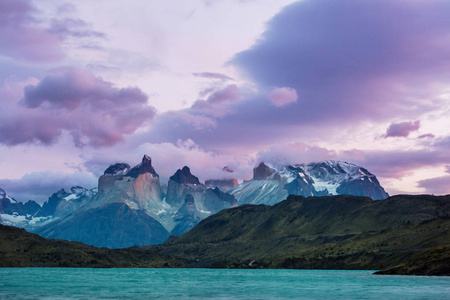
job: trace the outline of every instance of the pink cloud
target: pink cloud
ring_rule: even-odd
[[[435,138],[435,135],[430,133],[428,134],[424,134],[417,137],[420,139],[431,138],[429,139]]]
[[[268,97],[269,99],[275,106],[280,107],[284,106],[288,104],[297,102],[298,98],[297,92],[295,89],[288,87],[283,87],[279,88],[275,88],[269,93]]]
[[[416,120],[418,121],[411,122],[413,121],[406,122],[396,123],[391,124],[387,129],[386,134],[384,137],[405,137],[409,136],[410,133],[416,131],[420,128],[420,121]]]

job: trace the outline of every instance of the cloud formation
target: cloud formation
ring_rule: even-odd
[[[418,183],[419,187],[425,188],[426,189],[426,193],[432,194],[436,194],[440,195],[445,194],[450,194],[450,176],[441,176],[443,177],[429,178],[431,179],[420,180]]]
[[[302,122],[321,122],[325,117],[343,123],[359,121],[365,119],[377,120],[400,115],[415,115],[437,107],[438,102],[432,103],[434,95],[430,91],[430,84],[449,81],[450,53],[446,50],[449,45],[447,37],[450,32],[450,20],[444,12],[450,12],[450,3],[441,0],[423,1],[357,1],[345,0],[341,1],[327,0],[320,1],[304,0],[288,6],[268,23],[268,29],[253,47],[236,55],[231,61],[261,87],[274,86],[287,86],[302,92],[302,103],[291,107],[285,118],[301,118]]]
[[[209,72],[196,72],[198,73],[193,73],[194,76],[199,77],[210,79],[212,79],[224,81],[230,81],[234,80],[230,77],[224,74]]]
[[[288,5],[267,24],[267,29],[258,41],[249,49],[235,55],[229,63],[255,84],[259,91],[242,94],[240,100],[226,105],[226,114],[211,113],[204,110],[188,110],[184,112],[195,115],[204,114],[217,119],[214,131],[190,131],[186,128],[165,123],[163,128],[155,128],[151,134],[155,142],[174,142],[178,139],[193,139],[206,149],[264,149],[276,143],[305,142],[319,136],[324,140],[334,139],[337,133],[346,132],[346,136],[353,136],[356,130],[372,124],[382,124],[394,119],[407,118],[422,119],[424,114],[439,111],[448,101],[440,97],[450,82],[450,57],[448,37],[450,33],[450,20],[445,12],[450,13],[450,3],[442,0],[422,1],[407,0],[397,1],[304,0]],[[290,87],[275,90],[271,101],[267,101],[267,87]],[[394,125],[389,134],[406,134],[396,129]],[[301,101],[296,101],[294,90],[301,93]],[[201,104],[208,106],[203,99],[192,107],[200,108]],[[413,123],[409,132],[419,125]],[[278,109],[274,109],[273,104],[279,105]]]
[[[64,56],[58,37],[49,32],[34,16],[36,10],[33,6],[31,1],[27,0],[2,0],[0,3],[0,34],[1,38],[0,47],[0,54],[18,60],[36,62],[51,62],[61,60]]]
[[[79,68],[64,68],[55,71],[44,78],[37,84],[28,85],[24,87],[24,96],[22,100],[9,99],[0,103],[6,115],[0,126],[0,142],[7,145],[13,145],[36,142],[48,145],[54,143],[63,132],[70,133],[76,146],[81,147],[88,145],[96,147],[109,146],[116,144],[124,139],[124,135],[133,133],[140,127],[152,120],[156,110],[147,104],[147,97],[140,89],[132,87],[124,88],[118,88],[87,71]]]
[[[420,121],[416,120],[418,121],[411,121],[407,122],[395,123],[392,124],[387,128],[385,138],[391,137],[408,137],[410,133],[419,130],[420,126]],[[425,137],[427,136],[423,136],[421,137]]]

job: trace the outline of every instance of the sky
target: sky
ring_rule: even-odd
[[[251,179],[253,167],[261,161],[278,164],[310,163],[328,159],[341,160],[361,165],[376,175],[388,194],[450,194],[450,11],[450,2],[446,0],[339,0],[194,0],[190,1],[124,0],[111,1],[103,0],[0,0],[0,187],[19,201],[35,200],[41,203],[59,189],[79,185],[89,188],[96,187],[98,178],[109,165],[120,161],[137,165],[145,154],[149,155],[163,183],[186,164],[200,180],[227,178]]]

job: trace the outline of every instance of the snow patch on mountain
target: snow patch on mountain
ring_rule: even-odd
[[[302,164],[298,164],[283,166],[261,163],[258,167],[254,169],[254,178],[232,189],[230,193],[235,196],[239,204],[249,203],[254,204],[267,204],[271,205],[279,202],[285,199],[289,193],[293,193],[307,197],[312,196],[316,196],[337,195],[342,193],[367,196],[377,200],[387,198],[388,194],[383,189],[374,175],[362,167],[351,163],[331,160],[318,163]],[[260,179],[265,177],[265,181]],[[264,177],[265,174],[271,174]]]

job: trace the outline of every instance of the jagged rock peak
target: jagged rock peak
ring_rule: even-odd
[[[196,184],[200,184],[200,183],[197,177],[191,174],[189,167],[185,166],[181,169],[178,169],[174,175],[170,177],[170,179],[178,183]]]
[[[257,167],[253,169],[253,179],[256,180],[265,180],[271,175],[276,172],[275,171],[269,167],[263,162],[261,162]]]
[[[67,196],[70,194],[63,188],[59,190],[55,193],[52,195],[55,195],[60,198],[62,198]]]
[[[156,176],[158,176],[152,165],[152,161],[150,157],[148,155],[144,155],[141,164],[139,168],[139,174],[151,173],[152,174]]]
[[[151,174],[155,177],[159,177],[159,176],[153,168],[151,159],[148,155],[144,155],[144,156],[141,163],[131,169],[125,176],[129,176],[135,178],[142,174],[150,173]]]
[[[110,176],[121,175],[125,174],[130,170],[130,166],[126,163],[117,163],[112,165],[111,165],[105,170],[104,175],[112,175]]]
[[[6,199],[10,201],[12,203],[17,203],[17,200],[16,200],[12,198],[7,194],[6,193],[3,189],[0,188],[0,199]]]

